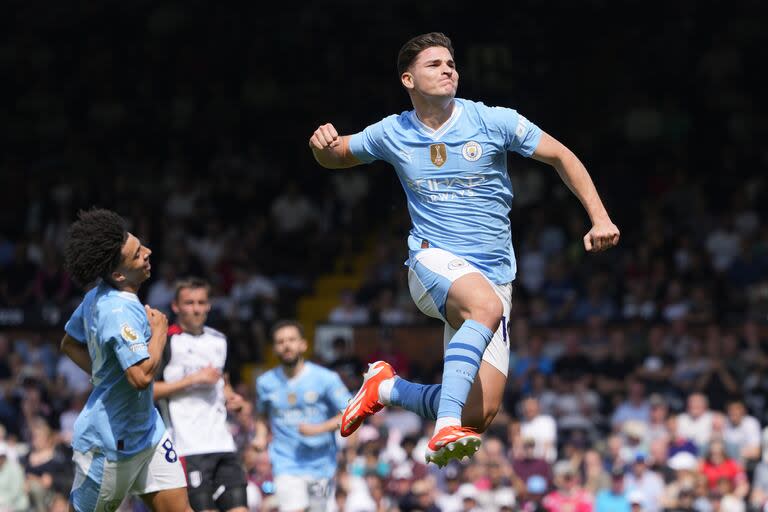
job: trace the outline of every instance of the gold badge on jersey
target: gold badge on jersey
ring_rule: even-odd
[[[287,400],[288,404],[292,406],[296,404],[297,400],[297,397],[295,393],[293,392],[289,392],[287,396]]]
[[[432,163],[438,167],[440,167],[446,162],[447,158],[447,154],[446,145],[443,143],[436,144],[430,144],[430,156]]]
[[[121,337],[126,341],[130,342],[134,342],[138,339],[138,335],[136,331],[132,327],[127,324],[123,324],[121,327]]]

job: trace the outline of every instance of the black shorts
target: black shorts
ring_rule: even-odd
[[[247,506],[245,473],[236,454],[231,452],[193,455],[182,457],[187,479],[189,500],[193,510],[228,510],[232,508]]]

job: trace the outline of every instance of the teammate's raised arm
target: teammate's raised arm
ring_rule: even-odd
[[[349,149],[349,136],[341,136],[330,122],[318,127],[309,139],[309,145],[317,162],[325,168],[334,169],[339,169],[352,167],[363,163],[351,153]]]

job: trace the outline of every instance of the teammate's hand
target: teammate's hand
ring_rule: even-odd
[[[153,336],[158,334],[164,337],[166,336],[168,327],[168,320],[165,314],[158,310],[145,305],[145,309]]]
[[[309,140],[309,146],[314,151],[322,151],[331,148],[335,148],[341,144],[341,139],[337,131],[333,125],[328,123],[317,128]]]
[[[199,370],[193,374],[197,384],[203,384],[212,385],[216,383],[221,377],[221,372],[217,369],[211,366],[209,366]]]
[[[594,224],[588,233],[584,236],[583,240],[586,251],[591,252],[599,252],[608,249],[617,245],[620,237],[620,233],[617,227],[609,220],[605,220]]]

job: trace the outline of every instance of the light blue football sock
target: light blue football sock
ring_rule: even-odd
[[[493,333],[490,329],[474,320],[465,320],[448,345],[444,359],[442,386],[439,403],[437,418],[455,418],[460,420],[462,411],[469,393],[472,384],[477,375],[484,351],[492,339]]]
[[[438,384],[429,385],[413,383],[399,377],[395,377],[395,381],[389,399],[390,405],[398,406],[415,413],[424,418],[433,420],[436,419],[438,403],[442,386]]]

